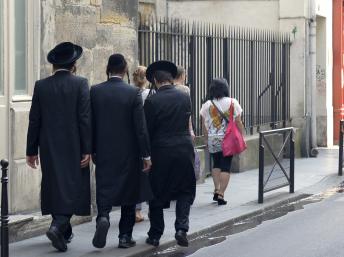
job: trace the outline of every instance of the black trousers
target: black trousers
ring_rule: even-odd
[[[70,221],[72,215],[66,215],[56,214],[52,214],[52,219],[51,226],[53,226],[57,227],[59,231],[63,234],[65,239],[67,239],[71,236],[72,232],[72,227]]]
[[[151,238],[159,240],[163,234],[165,226],[164,221],[163,207],[155,201],[153,200],[149,203],[150,219],[150,229],[147,235]],[[189,228],[189,217],[191,204],[190,204],[192,196],[187,195],[183,194],[185,195],[180,195],[176,201],[176,207],[175,214],[176,212],[175,229],[176,231],[181,230],[188,232]]]
[[[126,206],[121,206],[121,217],[119,223],[119,237],[126,235],[130,237],[132,236],[133,228],[135,224],[135,209],[136,205],[130,205]],[[97,219],[100,217],[105,217],[109,220],[110,219],[109,214],[112,210],[112,206],[98,206],[98,214]]]

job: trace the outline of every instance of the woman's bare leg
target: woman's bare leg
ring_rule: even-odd
[[[212,176],[214,184],[214,188],[215,190],[213,191],[217,191],[220,190],[220,184],[221,170],[217,168],[213,168],[215,169],[212,169]]]
[[[220,195],[224,196],[224,194],[228,186],[230,179],[230,173],[228,172],[220,172],[219,178],[220,183],[219,192]],[[220,196],[219,196],[220,198],[222,197]]]

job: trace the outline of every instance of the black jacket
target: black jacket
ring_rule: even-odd
[[[169,200],[175,200],[181,195],[185,195],[189,196],[191,205],[195,197],[196,183],[194,168],[194,150],[189,128],[189,121],[191,113],[191,101],[189,95],[176,89],[173,85],[168,85],[160,88],[155,95],[148,97],[145,103],[145,113],[151,141],[152,153],[152,170],[150,173],[150,179],[153,192],[156,200],[165,207],[169,207]]]
[[[106,82],[96,85],[91,88],[91,99],[93,127],[93,152],[96,157],[96,174],[97,196],[97,204],[105,206],[111,205],[116,206],[134,204],[148,200],[152,197],[147,174],[142,172],[142,158],[150,156],[149,137],[147,131],[140,91],[136,88],[127,84],[118,78],[114,77]]]
[[[88,81],[84,78],[78,77],[73,75],[67,71],[58,71],[56,74],[47,78],[36,82],[33,95],[29,119],[29,125],[27,139],[27,156],[40,155],[42,173],[41,194],[41,204],[42,214],[65,214],[90,215],[90,177],[89,168],[81,169],[80,164],[82,154],[90,154],[92,149],[91,146],[91,124],[89,92]]]

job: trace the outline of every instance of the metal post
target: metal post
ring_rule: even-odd
[[[255,68],[254,49],[254,43],[252,39],[250,42],[250,87],[250,118],[249,116],[250,122],[249,126],[250,128],[250,133],[252,136],[254,131],[253,131],[255,120],[256,101],[255,82],[256,84],[255,75]]]
[[[207,37],[206,40],[206,66],[207,74],[206,72],[207,78],[207,86],[209,86],[211,81],[212,81],[213,77],[213,66],[212,64],[213,60],[213,55],[212,53],[213,49],[213,45],[212,38],[211,37]]]
[[[271,73],[270,77],[271,93],[271,106],[270,110],[271,120],[271,125],[272,129],[275,129],[276,127],[276,120],[277,122],[276,113],[276,109],[277,111],[276,104],[276,80],[275,82],[276,76],[276,59],[275,46],[275,42],[272,42],[271,45]]]
[[[0,165],[1,163],[2,175],[1,181],[2,185],[1,206],[1,257],[8,257],[9,255],[9,247],[8,228],[9,217],[8,214],[8,194],[7,190],[8,178],[7,174],[9,162],[6,160],[1,160]]]
[[[342,120],[340,121],[339,136],[339,156],[338,175],[341,176],[343,175],[343,128],[344,120]]]
[[[291,129],[290,136],[290,193],[294,193],[294,180],[295,162],[295,146],[294,133],[293,129]]]
[[[286,89],[287,87],[286,82],[287,76],[286,72],[287,67],[286,62],[287,62],[286,55],[286,44],[288,43],[284,43],[282,47],[283,51],[282,49],[282,113],[283,127],[286,127],[287,113],[287,94]]]
[[[263,136],[265,136],[261,133],[260,132],[259,141],[259,176],[258,195],[258,203],[263,203],[264,185],[264,153]]]

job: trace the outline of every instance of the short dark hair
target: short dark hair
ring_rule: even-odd
[[[111,74],[123,74],[126,72],[127,66],[127,62],[122,54],[114,54],[110,56],[109,59],[106,72],[107,72],[108,76],[111,72]]]
[[[65,69],[70,70],[75,66],[76,62],[74,60],[74,62],[66,64],[53,64],[53,67],[55,70],[60,69]]]
[[[185,70],[182,66],[177,66],[177,73],[175,79],[179,79],[180,78],[184,75],[185,75],[186,71]]]
[[[154,72],[153,77],[158,83],[161,83],[168,82],[172,84],[174,79],[173,78],[172,74],[169,72],[161,70],[158,70]]]
[[[208,97],[210,100],[217,99],[224,97],[229,97],[229,86],[227,80],[223,78],[216,78],[215,80],[214,78],[210,84],[209,93],[209,97]]]

